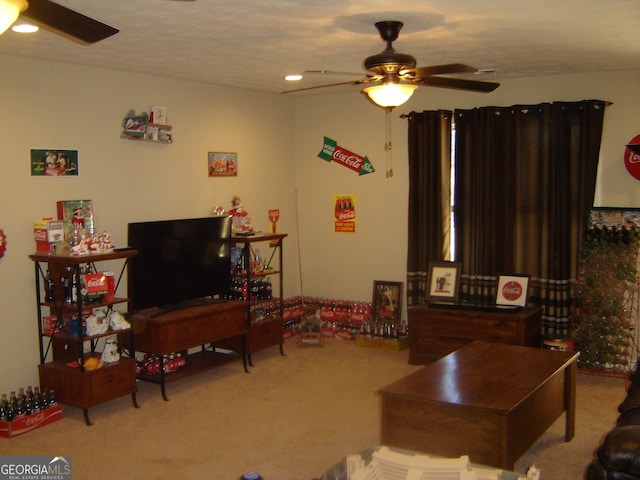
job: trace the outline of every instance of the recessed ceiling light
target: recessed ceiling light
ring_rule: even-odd
[[[495,69],[491,68],[487,68],[483,69],[479,69],[474,73],[477,75],[497,74],[499,72]]]
[[[35,25],[22,23],[24,24],[17,24],[12,27],[12,31],[19,33],[33,33],[38,31],[39,27]]]
[[[303,76],[300,74],[290,74],[283,77],[288,81],[298,81],[303,79]]]

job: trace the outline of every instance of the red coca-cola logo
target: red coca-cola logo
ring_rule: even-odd
[[[360,171],[361,168],[364,161],[364,158],[340,147],[336,147],[333,153],[332,158],[337,162],[342,164],[355,171]]]
[[[33,426],[38,424],[42,422],[46,419],[46,414],[44,413],[39,413],[37,414],[33,414],[25,417],[25,425],[28,426]]]
[[[515,281],[509,281],[504,284],[502,290],[502,294],[505,299],[510,301],[514,301],[518,299],[522,296],[523,291],[523,287],[519,282]]]
[[[345,220],[354,219],[355,217],[355,211],[353,210],[344,210],[346,211],[339,212],[337,216],[338,220],[342,220],[341,221]]]
[[[100,287],[104,285],[104,283],[102,279],[89,279],[87,283],[87,286],[90,287]]]
[[[624,155],[624,160],[625,166],[630,175],[634,177],[635,179],[640,180],[640,154],[628,147],[626,147]],[[640,143],[640,134],[630,140],[629,145],[632,146],[637,150]]]

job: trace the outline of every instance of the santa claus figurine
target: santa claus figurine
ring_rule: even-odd
[[[233,217],[232,232],[238,235],[250,235],[256,232],[251,225],[250,220],[246,211],[243,207],[239,196],[234,196],[232,199],[232,207],[229,211],[229,214]]]

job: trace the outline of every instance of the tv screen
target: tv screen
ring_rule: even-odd
[[[133,312],[144,308],[157,307],[172,309],[188,306],[199,300],[222,298],[229,290],[230,280],[231,216],[128,223],[128,245],[138,250],[138,254],[130,259],[128,270],[128,284],[129,310]]]

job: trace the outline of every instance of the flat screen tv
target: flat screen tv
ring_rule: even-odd
[[[128,223],[128,245],[138,250],[138,254],[130,259],[128,267],[128,282],[129,310],[132,312],[151,307],[159,307],[164,310],[171,310],[211,301],[220,301],[228,291],[230,283],[231,216],[199,218]]]

